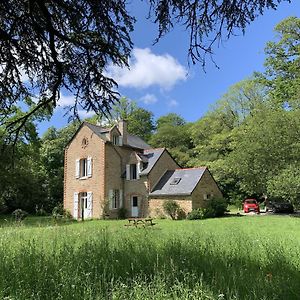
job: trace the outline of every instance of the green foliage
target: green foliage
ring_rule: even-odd
[[[172,200],[165,200],[163,204],[163,209],[166,214],[173,220],[175,220],[177,215],[177,213],[180,208],[179,204],[176,201]]]
[[[285,19],[276,26],[275,29],[277,36],[277,41],[273,41],[268,43],[265,50],[267,57],[265,64],[266,66],[266,70],[263,82],[270,87],[270,92],[274,103],[283,107],[289,107],[295,109],[299,109],[300,105],[299,99],[300,74],[300,70],[299,66],[300,62],[300,18],[294,17],[290,17]]]
[[[58,205],[53,208],[52,213],[52,217],[55,219],[60,219],[65,218],[63,219],[71,220],[72,218],[72,216],[70,212],[64,209],[63,205],[64,204],[60,203]]]
[[[124,207],[122,207],[118,209],[118,219],[126,219],[127,215],[127,213],[128,213],[126,208]]]
[[[151,146],[157,148],[166,147],[177,162],[182,166],[186,166],[189,164],[190,158],[191,153],[193,146],[190,136],[189,131],[191,125],[186,123],[181,117],[173,113],[161,117],[157,120],[156,124],[157,130],[152,136],[149,142]]]
[[[178,208],[177,211],[177,217],[176,215],[177,220],[182,220],[186,219],[187,215],[185,211],[181,208]]]
[[[219,217],[224,216],[224,215],[227,210],[228,203],[227,202],[224,198],[219,198],[215,197],[209,200],[208,199],[205,209],[205,216],[206,218],[215,217]]]
[[[186,121],[180,116],[175,113],[170,113],[164,116],[161,116],[156,122],[157,126],[156,124],[157,129],[160,129],[161,127],[168,126],[176,127],[177,126],[182,126],[186,124]]]
[[[199,208],[197,209],[193,209],[192,211],[188,213],[187,218],[187,219],[192,220],[200,220],[206,218],[204,217],[205,213],[205,209],[203,208]]]
[[[267,188],[268,194],[272,197],[276,197],[284,199],[289,201],[295,204],[299,205],[300,201],[300,170],[299,165],[289,165],[284,169],[280,171],[277,176],[272,177],[267,183]]]
[[[227,207],[228,205],[225,199],[223,198],[213,198],[209,200],[208,200],[206,204],[203,208],[194,209],[189,213],[187,217],[189,220],[193,220],[211,218],[219,217],[224,216],[225,212],[227,211]]]
[[[28,214],[27,212],[21,209],[17,209],[12,212],[12,216],[13,216],[16,222],[20,222],[26,218]]]
[[[147,142],[150,138],[152,133],[155,128],[153,121],[153,113],[143,108],[137,106],[137,103],[126,98],[122,96],[119,101],[112,106],[109,118],[102,116],[96,116],[87,120],[90,122],[95,123],[100,122],[103,126],[107,127],[111,127],[116,124],[119,120],[123,120],[127,121],[127,129],[130,134],[138,136]]]

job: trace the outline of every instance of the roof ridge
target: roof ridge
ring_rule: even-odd
[[[144,152],[149,152],[155,150],[164,150],[167,148],[163,147],[159,147],[161,148],[157,148],[145,149]]]
[[[209,167],[206,166],[202,166],[200,167],[185,168],[177,168],[174,170],[188,170],[201,169],[205,169]]]

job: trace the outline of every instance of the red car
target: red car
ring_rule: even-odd
[[[244,201],[243,208],[244,212],[247,213],[251,212],[252,211],[258,213],[260,212],[259,205],[256,199],[247,199]]]

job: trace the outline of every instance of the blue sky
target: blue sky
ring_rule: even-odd
[[[153,112],[156,119],[162,115],[172,112],[179,114],[188,121],[196,121],[209,109],[210,105],[216,102],[227,90],[233,84],[250,76],[255,71],[264,71],[263,63],[265,58],[264,49],[266,42],[275,39],[274,26],[286,17],[293,16],[300,17],[300,2],[295,0],[290,3],[281,3],[276,11],[268,10],[247,27],[245,35],[240,32],[225,42],[218,48],[214,49],[214,59],[218,65],[219,69],[208,59],[205,73],[200,64],[193,66],[188,66],[188,34],[183,27],[178,27],[160,40],[158,44],[152,45],[157,33],[157,26],[146,19],[148,13],[146,1],[132,1],[130,8],[132,14],[136,16],[137,22],[132,37],[134,47],[130,63],[131,67],[130,71],[117,69],[112,66],[107,71],[116,78],[119,83],[119,93],[137,102],[140,106]],[[38,126],[41,134],[50,126],[61,127],[67,124],[67,119],[64,115],[63,108],[58,108],[49,122],[44,122]],[[62,104],[72,103],[73,96],[62,93]]]

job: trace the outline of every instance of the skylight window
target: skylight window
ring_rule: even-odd
[[[170,183],[170,185],[177,185],[181,180],[181,178],[173,178],[173,179]]]

